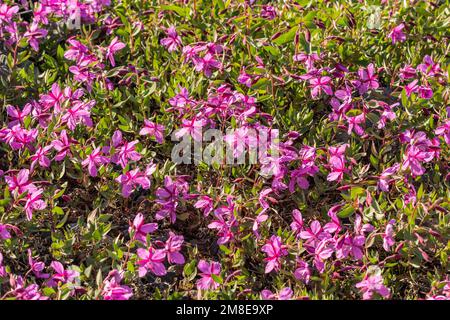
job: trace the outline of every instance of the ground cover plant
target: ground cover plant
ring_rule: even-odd
[[[384,0],[380,1],[252,1],[49,0],[43,1],[0,1],[0,299],[450,299],[449,256],[450,200],[449,13],[449,1]],[[245,157],[243,162],[207,161],[204,151],[212,140],[204,140],[204,133],[212,129],[223,133],[222,142],[233,158]],[[263,139],[251,133],[267,133],[267,148],[261,148]],[[248,150],[256,146],[258,161],[251,161]],[[176,162],[180,155],[192,155],[190,161]],[[200,158],[191,154],[201,146]],[[220,148],[210,154],[220,156]],[[189,142],[180,148],[180,140]]]

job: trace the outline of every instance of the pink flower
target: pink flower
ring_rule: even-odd
[[[180,88],[179,93],[177,94],[173,97],[169,99],[169,103],[173,108],[166,109],[168,110],[166,111],[171,111],[175,109],[182,111],[188,106],[189,106],[195,103],[195,101],[189,98],[189,93],[187,89],[185,88]]]
[[[209,215],[213,210],[213,201],[209,196],[203,195],[199,197],[201,198],[194,204],[195,209],[196,208],[201,209],[203,210],[203,214],[205,217]]]
[[[60,283],[64,284],[67,283],[72,283],[79,278],[80,275],[78,271],[67,269],[65,269],[63,265],[59,262],[57,261],[53,261],[50,265],[50,266],[55,272],[52,276],[50,280],[48,282],[48,286],[50,287],[54,287],[58,285]]]
[[[291,229],[297,234],[298,238],[300,233],[303,229],[303,220],[301,212],[297,209],[294,209],[292,212],[293,221],[290,225]]]
[[[144,119],[144,127],[140,130],[139,134],[142,135],[149,135],[154,136],[157,142],[161,144],[163,143],[164,137],[164,131],[165,127],[162,125],[157,124],[146,119]]]
[[[92,119],[90,117],[90,109],[95,105],[95,101],[93,100],[88,103],[82,103],[81,101],[77,101],[73,102],[71,107],[67,109],[65,113],[60,120],[63,122],[67,122],[67,126],[70,130],[74,131],[78,123],[82,123],[88,127],[92,127],[93,125]]]
[[[363,299],[365,300],[369,300],[373,298],[374,293],[378,293],[380,295],[385,298],[388,298],[390,295],[390,291],[383,283],[383,279],[381,275],[371,275],[369,276],[365,276],[365,278],[360,282],[356,284],[356,287],[360,289],[360,290],[363,294]]]
[[[23,110],[21,110],[10,105],[6,107],[6,111],[8,115],[11,119],[8,124],[8,127],[11,128],[16,125],[19,124],[23,125],[23,122],[26,116],[28,116],[31,112],[32,108],[30,103],[26,104]]]
[[[316,78],[311,78],[309,81],[311,90],[311,94],[312,98],[315,98],[320,95],[323,90],[326,94],[330,95],[333,95],[333,91],[330,85],[331,79],[330,77],[324,76],[319,76]]]
[[[450,144],[450,119],[447,119],[442,125],[436,128],[435,133],[435,134],[439,136],[443,136],[445,141],[449,146]]]
[[[345,165],[345,158],[341,157],[332,156],[330,159],[329,163],[331,168],[331,172],[328,174],[327,179],[329,181],[335,181],[339,182],[342,181],[344,175],[348,170]]]
[[[415,77],[416,75],[416,71],[413,67],[409,65],[405,65],[401,70],[400,68],[400,77],[403,79],[410,79]]]
[[[152,233],[158,229],[158,224],[156,223],[152,223],[144,224],[144,217],[142,213],[138,213],[134,219],[132,226],[130,226],[128,231],[130,233],[134,232],[134,239],[138,240],[144,244],[146,243],[146,238],[147,234]]]
[[[386,169],[382,172],[379,178],[377,186],[381,191],[385,191],[385,192],[389,191],[389,184],[391,180],[388,178],[398,172],[400,165],[397,163],[393,165],[393,166]]]
[[[261,291],[261,298],[264,300],[289,300],[292,298],[293,294],[292,288],[286,287],[282,289],[276,294],[272,293],[271,291],[266,289]]]
[[[5,277],[7,274],[5,266],[3,266],[3,256],[1,252],[0,253],[0,278],[3,277]]]
[[[165,267],[163,263],[165,259],[166,255],[165,251],[156,249],[151,246],[147,249],[141,248],[137,249],[137,255],[141,259],[137,262],[139,266],[139,277],[143,277],[147,274],[148,270],[157,276],[164,276],[167,272]]]
[[[26,198],[26,202],[24,207],[28,221],[32,219],[32,215],[34,210],[42,210],[46,208],[47,206],[46,202],[41,199],[41,195],[44,191],[41,189],[37,189],[27,193]]]
[[[362,95],[371,89],[377,89],[379,86],[378,80],[376,75],[375,74],[375,68],[373,64],[369,64],[366,69],[361,68],[358,71],[359,80],[355,81],[355,84],[359,91],[360,95]]]
[[[202,71],[205,75],[206,77],[210,77],[213,69],[218,69],[222,68],[222,65],[220,61],[216,60],[215,56],[211,53],[207,53],[203,58],[201,57],[197,57],[193,59],[196,71],[200,72]]]
[[[404,87],[405,92],[408,97],[413,93],[417,92],[419,90],[419,86],[417,85],[418,81],[417,79],[416,79]]]
[[[11,235],[8,229],[9,226],[4,224],[1,224],[0,222],[0,239],[4,240],[6,239],[10,239],[11,237]]]
[[[92,177],[96,177],[97,175],[97,166],[102,166],[100,165],[109,163],[109,159],[106,157],[102,155],[102,152],[100,147],[96,147],[88,156],[88,158],[82,161],[82,167],[86,167],[87,165],[89,173]]]
[[[219,238],[217,242],[218,245],[226,244],[234,238],[234,234],[233,229],[237,226],[237,222],[236,218],[234,214],[234,204],[231,196],[227,196],[227,206],[222,206],[214,211],[215,220],[212,221],[208,226],[208,228],[213,229],[217,229]]]
[[[126,47],[126,45],[118,40],[118,37],[115,37],[111,42],[109,46],[106,49],[106,58],[108,58],[110,62],[112,67],[116,67],[115,66],[114,54],[119,51]]]
[[[48,94],[44,95],[41,96],[40,101],[42,103],[47,107],[45,108],[49,108],[53,107],[54,108],[54,112],[59,113],[61,110],[61,106],[64,101],[65,101],[65,97],[58,84],[58,83],[55,82],[52,86],[51,90]]]
[[[4,23],[8,23],[12,22],[12,18],[16,15],[19,10],[19,6],[12,6],[10,8],[7,4],[3,3],[1,4],[0,5],[0,25],[2,25]]]
[[[32,192],[36,190],[37,189],[35,185],[29,180],[29,175],[30,173],[28,169],[23,169],[19,171],[17,175],[7,176],[5,176],[5,180],[8,185],[10,191],[16,191],[17,189],[18,194],[21,194],[27,191]]]
[[[385,232],[384,232],[382,236],[383,240],[383,248],[387,251],[389,252],[390,251],[390,247],[394,245],[395,243],[394,234],[395,236],[393,226],[395,222],[395,220],[391,220],[386,226]]]
[[[347,258],[348,255],[350,255],[355,259],[360,261],[363,257],[363,252],[365,241],[365,236],[359,235],[352,237],[350,235],[346,234],[337,241],[336,246],[336,258],[341,259]]]
[[[50,161],[48,157],[46,156],[51,149],[53,149],[51,145],[47,146],[44,147],[40,146],[39,146],[35,154],[33,154],[30,158],[32,161],[30,168],[30,171],[33,171],[38,162],[41,167],[48,168],[50,165]]]
[[[417,66],[417,70],[418,70],[427,76],[435,76],[441,73],[442,71],[438,63],[435,63],[432,58],[428,55],[426,55],[423,59],[423,63]]]
[[[197,290],[213,290],[217,289],[220,285],[211,275],[220,276],[221,267],[219,263],[214,261],[208,262],[204,260],[200,260],[198,264],[198,269],[202,272],[199,274],[202,278],[197,281]]]
[[[169,237],[166,242],[165,245],[165,250],[167,255],[167,259],[169,263],[175,264],[179,264],[181,265],[185,263],[185,259],[184,257],[180,252],[182,245],[184,241],[184,237],[180,235],[175,235],[174,233],[170,232],[169,233]]]
[[[123,278],[123,271],[119,271],[114,268],[108,275],[103,282],[103,288],[101,294],[104,300],[127,300],[131,298],[133,294],[132,290],[130,287],[120,284]]]
[[[304,240],[306,240],[306,243],[314,247],[318,244],[321,240],[330,238],[331,236],[328,232],[324,231],[320,224],[320,222],[316,220],[315,220],[310,224],[310,228],[306,228],[302,231],[300,232],[299,237]]]
[[[36,260],[33,259],[31,250],[29,248],[28,251],[28,263],[35,276],[40,279],[46,279],[51,275],[47,274],[41,272],[45,269],[45,264]]]
[[[67,155],[71,156],[70,146],[74,141],[67,136],[67,134],[66,130],[62,130],[59,136],[59,140],[53,140],[51,144],[56,151],[58,152],[54,159],[57,161],[62,161]]]
[[[397,42],[403,42],[406,40],[406,36],[403,32],[404,27],[405,27],[404,23],[401,23],[401,24],[393,28],[391,32],[389,33],[388,37],[392,39],[392,44],[394,44]]]
[[[182,128],[176,131],[175,136],[175,137],[179,139],[185,135],[188,134],[196,141],[202,141],[202,127],[206,124],[204,119],[197,120],[195,117],[191,120],[182,119]]]
[[[38,52],[39,50],[39,40],[47,36],[48,32],[48,31],[44,29],[40,29],[38,26],[38,23],[34,21],[27,27],[27,31],[24,34],[24,38],[27,38],[30,45],[34,50],[34,51]]]
[[[125,198],[129,197],[136,187],[140,186],[145,190],[150,188],[151,183],[145,173],[140,172],[139,168],[129,171],[124,174],[120,175],[116,180],[118,182],[122,185],[122,194]]]
[[[238,77],[238,82],[245,85],[249,88],[252,86],[253,82],[253,77],[247,73],[246,74],[245,69],[242,69]]]
[[[135,140],[131,142],[124,141],[121,146],[117,148],[117,152],[111,159],[114,163],[119,164],[124,168],[127,166],[129,160],[135,161],[139,161],[142,157],[140,153],[135,150],[136,146],[139,142],[140,141]]]
[[[307,263],[300,259],[297,259],[297,267],[295,271],[294,270],[294,275],[297,280],[301,280],[302,281],[306,284],[309,283],[311,275],[312,274],[310,269],[308,263]]]
[[[433,93],[432,89],[428,86],[420,86],[418,90],[419,90],[419,97],[423,99],[431,99],[433,95]]]
[[[168,216],[170,217],[171,224],[176,221],[176,209],[178,205],[179,190],[174,182],[170,176],[165,176],[164,181],[164,186],[157,189],[156,192],[156,196],[159,198],[155,201],[163,207],[156,213],[156,219],[161,220]]]
[[[361,136],[365,133],[363,128],[359,125],[364,124],[366,120],[365,116],[365,112],[353,117],[346,116],[346,119],[348,123],[348,133],[350,136],[353,130],[357,135]]]
[[[273,20],[277,15],[276,9],[272,6],[268,5],[263,5],[261,11],[261,17],[268,20]]]
[[[169,52],[172,52],[178,50],[178,48],[182,46],[181,39],[178,34],[175,27],[171,25],[166,31],[166,35],[167,37],[162,39],[160,44],[167,48]]]
[[[281,257],[286,256],[288,252],[285,245],[283,245],[280,237],[278,236],[272,235],[268,242],[263,246],[261,250],[268,256],[264,259],[267,263],[265,269],[265,273],[269,273],[273,270],[278,271],[281,267]]]

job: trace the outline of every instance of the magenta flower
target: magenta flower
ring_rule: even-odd
[[[353,237],[347,234],[342,237],[336,242],[336,258],[341,259],[347,258],[350,254],[355,260],[361,260],[363,257],[363,253],[365,241],[365,236],[360,235]]]
[[[165,176],[164,181],[164,186],[157,189],[156,192],[156,196],[159,198],[155,201],[163,207],[156,213],[156,219],[160,220],[165,218],[165,217],[169,216],[172,224],[176,221],[176,210],[178,203],[179,191],[176,184],[175,184],[170,176]]]
[[[403,42],[406,40],[406,36],[403,32],[404,27],[405,27],[404,23],[401,23],[401,24],[393,28],[391,32],[389,33],[388,37],[392,39],[392,44],[394,44],[397,42]]]
[[[410,79],[415,77],[416,75],[416,69],[409,65],[405,65],[401,70],[400,68],[400,77],[403,79]]]
[[[200,260],[198,264],[198,269],[202,272],[199,274],[202,278],[197,281],[197,290],[216,290],[220,285],[211,275],[220,276],[221,267],[219,263],[214,261],[208,262],[204,260]]]
[[[365,276],[363,280],[355,285],[363,294],[363,300],[369,300],[373,298],[374,293],[378,294],[385,298],[389,298],[390,294],[390,290],[383,284],[383,279],[381,275],[372,275],[368,276]]]
[[[390,247],[394,245],[395,243],[394,234],[395,236],[393,225],[394,227],[395,221],[396,220],[390,220],[386,226],[385,232],[384,232],[382,236],[383,240],[383,248],[387,251],[389,252],[390,251]]]
[[[177,32],[175,27],[171,25],[166,31],[166,38],[161,39],[160,43],[165,47],[166,47],[169,52],[172,52],[178,50],[178,48],[182,46],[181,39]]]
[[[11,293],[15,298],[17,300],[48,300],[48,297],[43,296],[39,291],[39,286],[36,284],[32,284],[26,287],[24,279],[20,276],[11,275],[10,280],[10,284],[12,289]]]
[[[102,155],[101,147],[97,147],[89,154],[87,159],[83,160],[81,164],[82,164],[83,167],[88,167],[88,171],[90,175],[90,176],[95,177],[97,176],[97,167],[102,165],[105,164],[109,163],[109,159],[106,157]]]
[[[213,201],[210,197],[206,195],[201,195],[200,198],[194,205],[195,208],[201,209],[203,210],[203,214],[205,217],[209,215],[213,210]]]
[[[67,155],[71,156],[70,146],[74,141],[67,136],[67,134],[66,130],[62,130],[59,136],[59,140],[53,140],[51,144],[56,151],[57,151],[57,155],[55,156],[55,160],[58,161],[62,161]]]
[[[423,59],[423,63],[417,66],[417,70],[418,70],[427,76],[435,76],[441,73],[442,71],[438,63],[435,63],[432,58],[428,55],[426,55]]]
[[[294,275],[296,279],[302,281],[306,284],[308,284],[312,273],[309,267],[308,263],[300,259],[297,259],[297,267],[295,271],[294,270]]]
[[[418,84],[417,86],[418,81],[417,79],[411,82],[407,85],[404,88],[405,92],[408,97],[413,93],[418,92],[419,88]]]
[[[291,300],[293,295],[293,290],[289,287],[285,287],[275,294],[271,292],[272,291],[266,289],[261,291],[261,298],[264,300]]]
[[[333,95],[333,91],[331,85],[330,86],[331,80],[331,78],[327,76],[320,76],[309,79],[309,81],[311,90],[311,94],[312,98],[315,98],[319,96],[322,92],[323,90],[326,94],[330,95]]]
[[[168,262],[172,264],[179,264],[181,265],[185,263],[185,259],[183,255],[180,252],[180,251],[184,242],[184,237],[180,235],[175,235],[174,233],[170,232],[169,233],[169,237],[166,242],[165,245],[165,249],[167,257]]]
[[[48,31],[44,29],[40,29],[38,26],[38,23],[34,21],[27,27],[27,31],[24,34],[24,38],[27,38],[30,45],[34,50],[34,51],[38,52],[39,50],[39,40],[47,36],[48,32]]]
[[[40,279],[45,279],[49,278],[50,275],[42,272],[44,270],[45,266],[45,264],[36,260],[33,259],[31,250],[29,248],[28,251],[28,263],[35,276]]]
[[[193,60],[195,68],[196,71],[204,73],[206,77],[210,77],[213,69],[221,69],[222,67],[222,63],[216,59],[214,55],[210,53],[206,53],[204,57],[195,57]]]
[[[273,270],[278,271],[281,267],[281,257],[288,255],[287,246],[283,245],[280,237],[278,236],[272,235],[268,242],[263,246],[261,250],[266,253],[267,258],[263,259],[267,262],[265,269],[265,273],[269,273]]]
[[[11,128],[18,124],[24,125],[23,124],[23,122],[26,116],[27,116],[31,113],[32,109],[31,104],[26,104],[23,110],[20,110],[20,109],[10,105],[6,107],[6,111],[10,119],[9,124],[8,122],[8,127]]]
[[[58,84],[58,83],[55,82],[52,86],[51,90],[48,94],[40,96],[40,102],[44,104],[47,108],[54,108],[54,112],[58,113],[62,110],[61,109],[62,104],[65,100],[66,99]]]
[[[101,294],[104,300],[127,300],[131,298],[133,294],[132,290],[130,287],[120,284],[123,278],[123,271],[119,271],[115,269],[108,273],[108,275],[103,282],[103,286]]]
[[[46,208],[47,207],[47,203],[41,199],[41,194],[42,196],[43,190],[41,189],[36,189],[26,194],[26,202],[24,207],[28,221],[32,219],[32,215],[34,210],[42,210]]]
[[[17,191],[19,195],[27,191],[32,192],[36,190],[37,189],[35,185],[29,180],[29,175],[30,173],[28,169],[23,169],[19,171],[17,175],[5,176],[5,180],[8,185],[10,191]]]
[[[118,40],[118,37],[115,37],[111,42],[109,46],[106,49],[106,58],[109,59],[110,62],[112,67],[116,67],[115,66],[114,54],[119,51],[126,47],[126,45]]]
[[[443,124],[436,128],[435,133],[435,134],[439,136],[443,136],[445,141],[449,146],[450,144],[450,119],[447,119]]]
[[[215,220],[212,221],[208,226],[208,228],[213,229],[218,229],[218,239],[217,244],[221,245],[229,242],[234,238],[234,234],[233,229],[237,226],[237,222],[236,218],[234,214],[234,204],[231,196],[227,196],[227,205],[220,207],[214,211]]]
[[[0,222],[0,239],[4,240],[6,239],[10,239],[11,237],[11,235],[8,229],[9,226],[4,224],[1,224]]]
[[[12,22],[12,18],[16,15],[19,10],[19,6],[13,6],[9,7],[6,3],[2,3],[1,5],[0,3],[0,25],[2,25],[4,23],[10,23]]]
[[[341,157],[332,156],[329,161],[330,167],[331,172],[328,174],[327,179],[329,181],[335,181],[339,182],[342,181],[344,175],[348,170],[345,165],[345,158]]]
[[[147,249],[141,248],[137,249],[137,255],[141,259],[137,262],[139,266],[139,277],[144,277],[147,273],[149,271],[157,276],[162,276],[166,275],[167,271],[163,263],[165,259],[166,255],[165,251],[156,249],[151,246]]]
[[[272,6],[268,5],[263,5],[261,11],[261,17],[268,20],[273,20],[277,15],[276,9]]]
[[[1,252],[0,253],[0,278],[5,277],[7,274],[5,266],[3,264],[3,256]]]
[[[290,225],[291,229],[296,233],[298,238],[300,233],[303,229],[303,220],[301,212],[297,209],[294,209],[292,212],[293,221]]]
[[[139,161],[142,157],[140,153],[136,151],[136,145],[140,142],[136,140],[135,140],[131,142],[123,141],[123,142],[121,146],[117,148],[117,152],[111,159],[111,161],[122,166],[122,168],[125,168],[128,163],[129,160],[135,161]]]
[[[391,181],[392,180],[388,178],[397,173],[400,167],[401,166],[397,163],[393,165],[393,166],[386,169],[382,172],[379,178],[377,186],[381,191],[385,191],[385,192],[389,191],[389,185]]]
[[[188,134],[196,141],[202,141],[202,128],[206,123],[204,119],[197,120],[195,117],[191,120],[182,119],[182,128],[176,131],[175,136],[175,137],[179,139],[185,135]]]
[[[151,184],[149,179],[145,173],[140,172],[139,168],[129,171],[121,175],[115,180],[122,185],[122,194],[125,198],[129,197],[134,190],[139,186],[146,190],[150,188]]]
[[[144,244],[146,243],[146,238],[147,234],[152,233],[158,229],[158,224],[156,223],[152,223],[144,224],[144,217],[142,213],[138,213],[134,219],[132,226],[130,226],[128,230],[130,234],[131,233],[134,232],[134,239],[138,240]]]
[[[299,237],[304,240],[306,240],[306,243],[314,247],[321,241],[324,239],[327,239],[331,237],[331,236],[328,232],[324,231],[319,221],[315,220],[310,224],[310,228],[306,228],[302,231],[300,232]]]
[[[96,104],[93,100],[88,103],[82,103],[81,101],[77,101],[73,102],[71,107],[67,109],[65,113],[60,120],[63,122],[67,122],[67,127],[73,131],[77,125],[77,124],[82,123],[88,127],[92,127],[93,125],[92,119],[90,117],[90,109]]]
[[[33,154],[30,158],[32,161],[30,168],[30,171],[33,171],[37,163],[42,167],[47,168],[49,167],[51,163],[48,157],[46,156],[51,149],[53,149],[51,145],[43,147],[39,146],[35,154]]]
[[[54,287],[58,285],[60,283],[62,284],[71,283],[73,284],[79,277],[80,276],[79,272],[74,270],[66,269],[64,267],[61,263],[57,261],[52,261],[54,262],[51,262],[50,266],[54,271],[54,273],[48,282],[48,286],[50,287]]]
[[[253,77],[247,73],[246,74],[245,69],[242,69],[237,79],[239,83],[246,85],[249,89],[252,86],[253,82]]]
[[[358,89],[361,96],[362,95],[371,89],[377,89],[379,86],[378,80],[376,75],[375,74],[375,68],[373,64],[369,64],[366,69],[361,68],[358,71],[359,80],[355,81],[355,85]]]
[[[154,136],[157,142],[161,144],[163,143],[164,137],[164,131],[165,127],[163,125],[157,124],[146,119],[144,119],[144,127],[140,130],[139,134],[142,135],[147,135]]]

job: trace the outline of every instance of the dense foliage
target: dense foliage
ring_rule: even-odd
[[[0,1],[0,298],[6,299],[450,299],[449,256],[450,200],[449,13],[449,1],[384,0],[380,1],[246,1],[242,0],[180,1],[133,0],[39,1]],[[190,136],[202,146],[202,131],[237,129],[223,137],[235,157],[244,153],[238,142],[249,148],[258,141],[247,134],[254,129],[279,135],[269,141],[269,149],[259,153],[263,161],[241,164],[194,162],[180,165],[173,161],[174,138]]]

